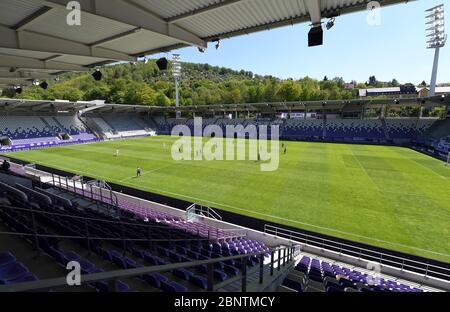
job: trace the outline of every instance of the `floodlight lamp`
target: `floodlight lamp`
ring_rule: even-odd
[[[330,30],[335,24],[335,18],[333,17],[329,19],[326,25],[327,30]]]

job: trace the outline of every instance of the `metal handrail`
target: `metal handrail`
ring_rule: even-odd
[[[445,277],[445,279],[450,279],[450,268],[418,261],[373,250],[348,244],[338,241],[308,234],[282,228],[271,225],[265,224],[264,229],[265,233],[285,238],[312,246],[317,245],[323,248],[338,249],[340,254],[347,254],[351,255],[356,253],[354,249],[358,249],[358,258],[370,257],[368,258],[378,258],[381,264],[383,262],[390,262],[403,270],[406,266],[407,267],[420,271],[424,271],[425,276],[430,276],[431,273]],[[413,263],[424,266],[425,269],[405,263],[407,262]],[[396,262],[388,259],[383,259],[384,257],[397,259],[400,261]],[[441,270],[449,273],[445,273],[431,270],[432,268]]]
[[[207,291],[214,291],[214,281],[213,276],[214,264],[223,261],[243,259],[245,264],[241,266],[242,290],[245,291],[247,286],[247,267],[246,262],[249,257],[259,257],[261,261],[266,253],[260,252],[257,253],[245,254],[241,255],[187,262],[156,266],[138,268],[134,269],[118,270],[91,274],[81,275],[81,285],[101,281],[112,281],[115,286],[117,279],[131,277],[140,276],[146,274],[161,272],[165,272],[177,269],[194,267],[202,265],[207,265]],[[20,292],[29,291],[46,290],[57,287],[68,286],[66,277],[57,278],[28,282],[21,283],[10,285],[0,285],[0,292]],[[279,247],[272,250],[272,254],[278,250],[279,256],[283,250],[283,258],[279,257],[275,262],[272,255],[271,268],[277,261],[279,269],[282,263],[290,263],[295,260],[296,251],[300,249],[299,245],[287,247]],[[262,284],[264,279],[264,271],[260,270],[260,276],[259,283]],[[221,287],[227,286],[221,283]],[[271,274],[273,276],[273,268]]]
[[[192,212],[197,215],[199,215],[213,219],[221,221],[223,219],[222,218],[219,213],[218,214],[215,210],[208,206],[204,206],[199,204],[194,203],[186,209],[186,213],[188,214]],[[206,213],[207,215],[203,214]]]

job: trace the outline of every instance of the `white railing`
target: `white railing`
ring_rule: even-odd
[[[188,218],[193,216],[191,215],[198,215],[202,216],[216,220],[222,221],[222,218],[219,213],[218,213],[213,209],[210,207],[197,204],[194,203],[186,209],[186,213],[188,217]]]
[[[286,229],[266,224],[265,223],[264,232],[271,235],[288,239],[297,242],[312,246],[317,247],[341,254],[351,256],[370,261],[376,261],[380,263],[417,273],[422,274],[426,277],[431,276],[450,281],[450,265],[439,265],[410,259],[386,253],[372,249],[365,248],[340,241]]]

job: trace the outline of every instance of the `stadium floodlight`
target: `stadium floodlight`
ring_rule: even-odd
[[[162,71],[167,70],[168,66],[168,62],[167,58],[163,57],[164,58],[161,58],[156,61],[156,65],[157,65],[160,71]]]
[[[442,4],[424,11],[426,12],[426,27],[427,49],[435,49],[435,54],[432,73],[429,95],[434,97],[435,93],[439,56],[440,48],[444,47],[446,42],[447,36],[445,33],[444,14],[444,5]]]
[[[181,68],[180,55],[178,54],[173,54],[172,63],[172,74],[175,80],[175,87],[176,103],[176,107],[179,107],[179,90],[178,81],[181,77]],[[181,112],[177,110],[176,114],[176,118],[181,118]]]
[[[23,90],[21,85],[16,85],[15,87],[14,85],[14,90],[16,94],[21,94]]]
[[[92,73],[92,77],[97,81],[100,81],[101,80],[103,75],[100,70],[100,69],[97,68],[93,74]]]
[[[326,25],[327,30],[330,30],[335,24],[335,17],[333,17],[329,19]]]
[[[46,90],[48,87],[48,83],[45,81],[42,82],[38,85],[44,90]]]

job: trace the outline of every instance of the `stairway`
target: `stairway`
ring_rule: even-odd
[[[54,129],[53,128],[47,121],[44,117],[39,117],[40,119],[50,131],[54,136],[58,136],[58,133],[55,133]]]
[[[94,122],[89,118],[83,117],[79,117],[80,121],[86,126],[86,128],[91,130],[97,137],[102,138],[106,138],[106,137],[100,127]]]
[[[444,120],[439,120],[434,123],[427,131],[420,136],[420,139],[439,139],[450,135],[450,119],[442,119]]]
[[[247,274],[247,292],[272,292],[276,291],[286,277],[294,268],[299,256],[297,255],[294,259],[294,261],[283,263],[278,271],[278,263],[274,263],[273,275],[271,275],[271,269],[270,258],[264,261],[263,274],[263,283],[260,283],[260,266],[258,265],[252,268],[249,268]],[[215,291],[220,292],[242,292],[242,276],[240,275],[216,286]],[[276,261],[279,252],[275,251],[274,258]]]
[[[390,140],[389,132],[388,129],[387,125],[386,120],[385,118],[381,118],[382,128],[386,139],[389,140]]]
[[[67,131],[68,133],[68,129],[67,129],[58,121],[56,117],[52,117],[52,119],[58,126],[63,131]]]

